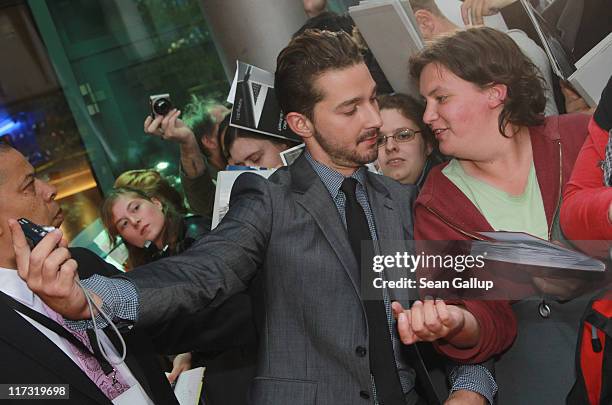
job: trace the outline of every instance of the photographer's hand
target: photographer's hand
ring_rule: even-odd
[[[182,111],[174,109],[164,116],[157,116],[153,119],[151,116],[147,116],[144,123],[144,131],[149,134],[160,137],[161,139],[175,142],[180,144],[195,143],[195,137],[191,129],[184,124],[178,117],[179,117]]]
[[[173,109],[165,116],[156,116],[154,120],[151,116],[147,116],[144,123],[144,131],[149,134],[163,138],[161,139],[177,142],[180,146],[181,165],[187,177],[192,178],[200,176],[206,169],[203,158],[197,143],[198,141],[191,129],[184,124],[179,118],[181,111]]]

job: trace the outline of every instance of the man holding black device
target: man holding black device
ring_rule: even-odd
[[[131,331],[123,335],[128,347],[128,356],[124,362],[118,365],[109,364],[98,351],[92,333],[81,333],[75,334],[64,327],[62,317],[45,305],[42,301],[17,274],[17,265],[7,219],[24,217],[41,225],[60,226],[64,218],[58,203],[55,201],[56,191],[54,187],[35,177],[34,169],[19,152],[6,144],[0,143],[0,251],[0,317],[2,324],[0,331],[0,357],[4,365],[0,369],[0,383],[21,387],[27,384],[62,384],[66,386],[66,399],[62,403],[79,405],[92,404],[130,403],[130,405],[159,403],[176,404],[176,400],[169,385],[154,356],[155,352],[149,341],[136,331]],[[119,272],[87,249],[69,249],[73,258],[62,266],[77,271],[84,278],[96,273],[109,276]],[[14,391],[12,397],[4,396],[9,392],[0,392],[0,402],[24,399]],[[100,340],[105,349],[114,350],[110,340],[104,336]],[[61,232],[55,232],[49,236],[62,246]],[[56,396],[49,396],[45,399],[61,399]]]

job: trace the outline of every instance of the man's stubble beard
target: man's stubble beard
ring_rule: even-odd
[[[369,134],[362,134],[358,139],[357,143],[352,150],[348,150],[328,141],[328,139],[315,129],[314,136],[320,146],[330,158],[331,161],[338,165],[347,167],[360,166],[373,162],[378,158],[378,148],[374,145],[373,149],[361,155],[357,151],[357,147],[361,141],[368,138]]]

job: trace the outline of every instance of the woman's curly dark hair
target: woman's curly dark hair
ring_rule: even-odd
[[[507,86],[507,97],[499,117],[499,132],[506,137],[505,128],[508,123],[520,126],[537,126],[543,123],[546,100],[543,88],[544,81],[539,70],[508,35],[488,27],[480,27],[456,32],[452,35],[439,38],[410,59],[410,73],[418,81],[425,66],[432,63],[442,65],[460,78],[474,84],[483,89],[495,84],[503,84]]]

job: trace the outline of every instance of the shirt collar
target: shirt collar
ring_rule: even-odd
[[[17,270],[9,269],[0,267],[0,290],[11,297],[27,306],[32,307],[34,304],[34,293],[30,290],[25,282],[20,277]]]
[[[346,177],[340,173],[315,160],[311,155],[307,149],[305,152],[305,156],[308,161],[322,181],[328,190],[334,200],[337,196],[341,186]],[[362,166],[354,172],[350,177],[355,179],[365,190],[367,167]]]

